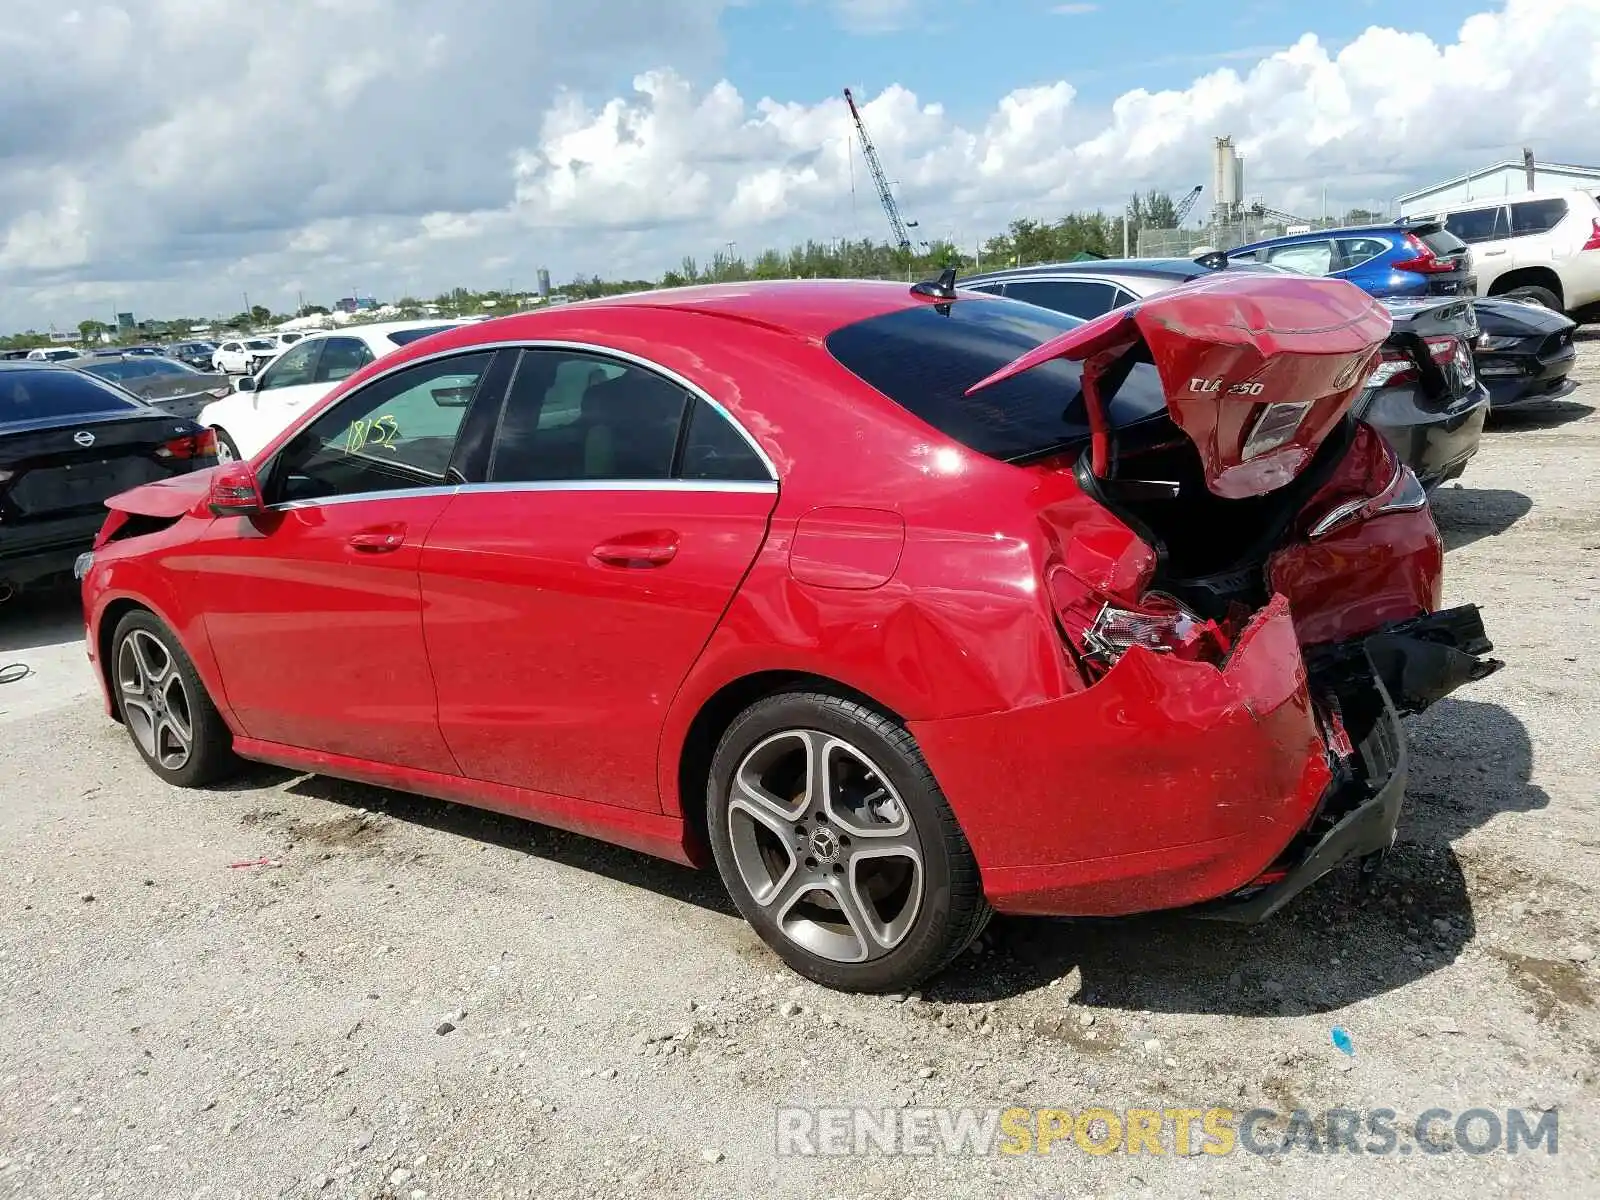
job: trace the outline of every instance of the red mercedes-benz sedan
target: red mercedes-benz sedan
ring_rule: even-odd
[[[1371,863],[1392,841],[1406,780],[1401,716],[1496,668],[1475,607],[1438,612],[1442,549],[1421,488],[1382,438],[1347,414],[1390,328],[1385,311],[1346,282],[1225,272],[1087,323],[1019,302],[962,292],[953,283],[783,282],[652,292],[496,320],[433,335],[363,368],[253,458],[121,494],[81,571],[90,649],[112,713],[159,776],[179,786],[204,786],[247,758],[484,806],[720,871],[741,913],[799,973],[840,989],[901,990],[937,971],[971,942],[991,913],[1117,915],[1180,906],[1227,919],[1259,919],[1346,859]]]

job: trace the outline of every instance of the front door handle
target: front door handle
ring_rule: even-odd
[[[375,527],[363,530],[351,535],[347,543],[358,551],[369,553],[378,553],[391,552],[401,547],[405,542],[406,528],[404,524],[397,523],[390,525]]]
[[[600,563],[610,566],[634,568],[645,568],[665,565],[674,559],[678,548],[678,536],[674,531],[658,530],[624,535],[599,544],[591,552]]]

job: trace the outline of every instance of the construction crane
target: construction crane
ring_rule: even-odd
[[[844,95],[860,138],[863,153],[897,246],[902,251],[911,251],[912,244],[908,229],[916,227],[917,223],[904,220],[893,196],[887,176],[849,88],[844,88]]]
[[[1176,207],[1173,228],[1181,228],[1183,224],[1198,200],[1203,190],[1203,185],[1196,185]]]
[[[1270,208],[1259,201],[1250,205],[1248,210],[1251,215],[1259,218],[1263,218],[1287,225],[1309,225],[1313,223],[1308,219]]]

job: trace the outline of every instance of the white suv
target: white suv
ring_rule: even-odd
[[[1600,199],[1589,193],[1565,190],[1532,192],[1498,199],[1466,202],[1426,215],[1443,222],[1448,230],[1470,246],[1478,280],[1478,295],[1523,299],[1554,310],[1572,312],[1600,302]]]

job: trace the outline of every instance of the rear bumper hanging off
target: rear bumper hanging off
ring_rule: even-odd
[[[1392,845],[1403,805],[1408,763],[1401,714],[1420,712],[1464,684],[1487,677],[1504,665],[1499,660],[1483,657],[1492,649],[1477,606],[1465,606],[1394,624],[1364,638],[1307,654],[1312,679],[1347,695],[1366,682],[1379,706],[1370,730],[1357,747],[1351,776],[1331,785],[1312,823],[1261,881],[1191,910],[1194,916],[1247,924],[1264,920],[1341,863],[1382,853]]]

